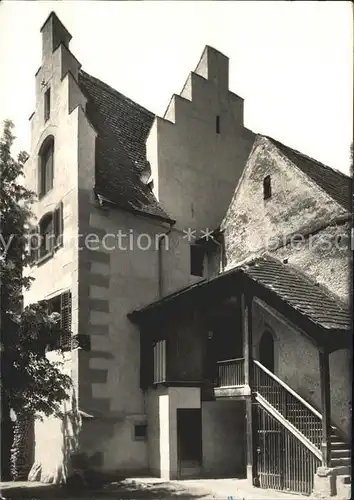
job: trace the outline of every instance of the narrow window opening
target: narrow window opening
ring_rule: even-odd
[[[218,116],[220,115],[216,116],[216,133],[219,134],[220,134],[220,116]]]
[[[61,201],[58,206],[55,208],[53,216],[53,228],[55,239],[55,247],[58,247],[63,245],[63,204]]]
[[[270,175],[269,175],[265,177],[263,181],[263,188],[264,200],[271,198],[272,194],[271,183],[271,179]]]
[[[52,139],[47,145],[44,150],[44,151],[40,153],[39,174],[39,197],[44,195],[53,188],[54,166],[54,142]]]
[[[51,103],[50,94],[50,89],[47,89],[44,95],[44,121],[46,122],[50,117],[50,107]]]
[[[203,277],[204,269],[204,259],[205,253],[203,248],[197,245],[191,245],[190,249],[191,269],[190,268],[191,275],[199,277]]]

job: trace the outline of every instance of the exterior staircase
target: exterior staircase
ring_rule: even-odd
[[[336,429],[332,426],[331,443],[331,467],[342,467],[346,466],[350,467],[351,463],[351,453],[350,446],[346,443],[339,437]]]
[[[257,361],[254,361],[253,372],[253,395],[257,409],[257,418],[255,431],[258,437],[258,452],[261,456],[257,461],[259,474],[261,478],[261,487],[274,488],[274,478],[272,486],[267,484],[267,477],[278,477],[275,489],[283,489],[309,495],[313,492],[314,484],[314,475],[322,463],[322,415],[299,395]],[[330,496],[336,495],[336,490],[348,490],[348,479],[350,482],[351,452],[350,445],[341,438],[338,430],[332,425],[330,470],[333,469],[334,487]],[[304,468],[304,462],[312,465]],[[263,436],[268,434],[267,441]],[[270,456],[274,448],[274,456]],[[282,437],[274,438],[275,434]]]

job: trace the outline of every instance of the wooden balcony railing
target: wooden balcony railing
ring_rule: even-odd
[[[166,382],[166,340],[163,340],[156,342],[153,348],[153,358],[154,362],[153,373],[153,382],[154,384]]]
[[[225,360],[217,362],[218,374],[218,378],[217,383],[218,387],[237,387],[245,385],[244,366],[244,358]]]

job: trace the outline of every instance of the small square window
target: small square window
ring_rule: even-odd
[[[49,118],[50,116],[50,103],[51,105],[50,98],[50,89],[47,89],[44,95],[44,119],[45,123]]]
[[[142,441],[147,439],[147,424],[145,423],[134,424],[134,439]]]

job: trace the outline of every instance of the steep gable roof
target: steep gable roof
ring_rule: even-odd
[[[146,158],[146,148],[145,143],[154,120],[154,114],[128,98],[101,81],[80,69],[79,76],[79,84],[82,91],[87,98],[86,114],[98,133],[96,141],[96,179],[95,192],[121,208],[148,215],[154,216],[167,221],[172,221],[168,215],[160,205],[149,187],[142,182],[140,176],[149,167]]]
[[[325,165],[314,159],[309,157],[302,153],[289,147],[270,137],[264,136],[269,140],[293,163],[299,168],[321,188],[338,203],[349,212],[351,212],[352,184],[352,179],[348,176],[330,167]]]

